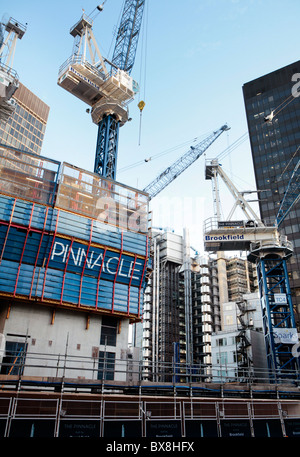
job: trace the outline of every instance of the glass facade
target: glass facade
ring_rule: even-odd
[[[0,143],[6,145],[25,151],[40,154],[43,142],[47,122],[49,113],[49,107],[33,93],[20,83],[18,88],[13,97],[16,104],[16,107],[13,113],[7,121],[0,121]]]
[[[293,95],[296,80],[292,79],[300,70],[300,60],[292,64],[249,82],[243,85],[243,92],[250,139],[257,189],[261,191],[259,195],[259,201],[261,216],[266,224],[274,224],[281,202],[293,170],[300,157],[299,149],[300,133],[300,97]],[[298,202],[292,209],[280,227],[281,231],[294,244],[294,255],[288,262],[288,267],[293,299],[293,303],[296,307],[299,321],[300,301],[300,203]],[[272,113],[274,116],[271,122],[264,119]]]

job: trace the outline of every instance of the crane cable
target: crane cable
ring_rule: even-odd
[[[185,141],[185,142],[162,151],[146,159],[141,160],[124,167],[118,170],[118,173],[123,172],[141,165],[148,162],[155,160],[176,150],[180,149],[189,145],[194,142],[198,142],[207,137],[210,132],[206,132],[206,133],[198,137],[193,137],[195,138]],[[248,136],[248,132],[245,132],[244,134],[228,147],[224,151],[219,154],[218,159],[223,159],[230,153],[238,147],[245,142]]]
[[[102,3],[102,4],[96,6],[93,11],[89,14],[89,16],[93,21],[103,9],[104,5],[105,4],[107,0],[104,0]],[[93,17],[92,16],[93,13],[95,13]]]
[[[288,97],[280,104],[275,109],[271,111],[271,113],[264,118],[265,122],[272,123],[272,121],[275,115],[277,117],[279,113],[289,105],[295,98],[293,94],[292,94]],[[278,108],[280,110],[277,112]],[[283,105],[285,106],[282,106]]]
[[[170,153],[176,150],[191,144],[192,142],[196,142],[199,138],[200,137],[196,137],[191,140],[185,141],[185,142],[173,147],[167,149],[150,157],[131,164],[127,166],[120,169],[119,172],[126,171],[129,169],[134,168],[137,166],[141,165],[154,160]]]
[[[300,147],[299,145],[296,150],[290,159],[288,163],[277,180],[276,179],[276,183],[279,182],[289,166],[296,155]]]
[[[140,77],[140,81],[142,81],[142,73],[144,69],[144,79],[143,84],[144,96],[141,101],[141,95],[139,92],[139,100],[138,107],[140,111],[139,135],[139,140],[138,144],[140,147],[141,141],[141,137],[142,117],[142,113],[145,106],[146,94],[146,86],[147,64],[148,39],[148,2],[146,2],[145,14],[143,17],[142,37],[141,48],[141,56]],[[144,53],[144,59],[142,58]]]
[[[223,159],[234,150],[246,141],[248,137],[248,132],[245,132],[242,136],[238,138],[235,142],[230,145],[223,151],[217,156],[218,161],[219,160]]]

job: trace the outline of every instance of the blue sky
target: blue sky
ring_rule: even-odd
[[[247,131],[247,126],[242,91],[243,83],[299,60],[299,28],[300,0],[154,0],[148,0],[147,13],[144,17],[144,30],[139,43],[147,43],[147,48],[139,46],[132,75],[141,85],[141,97],[147,102],[142,115],[141,142],[139,146],[139,97],[129,105],[132,121],[120,129],[117,181],[142,189],[164,169],[184,153],[197,137],[217,129],[227,122],[232,130],[223,134],[206,153],[207,159],[217,156]],[[86,112],[87,106],[57,85],[58,68],[72,53],[73,40],[69,33],[70,28],[80,18],[83,8],[88,15],[98,5],[91,0],[53,1],[49,2],[14,0],[2,7],[2,20],[11,16],[23,23],[28,23],[27,32],[17,46],[14,64],[22,82],[51,107],[42,154],[93,171],[97,127]],[[180,233],[184,225],[190,226],[192,244],[201,252],[202,244],[202,221],[213,215],[212,184],[204,179],[205,157],[202,157],[152,201],[153,224],[157,226],[170,226]],[[245,142],[224,159],[222,166],[240,190],[255,189],[249,140]],[[118,25],[123,0],[107,0],[103,11],[95,20],[93,30],[103,55],[111,57],[114,41],[113,33]],[[222,194],[221,203],[226,217],[232,205],[221,185]],[[143,160],[155,155],[159,157],[148,162]],[[158,155],[169,150],[167,154]],[[181,149],[176,147],[185,144]]]

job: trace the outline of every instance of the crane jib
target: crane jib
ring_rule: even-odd
[[[139,34],[141,27],[145,0],[125,0],[122,16],[117,35],[112,61],[119,68],[124,70],[129,73],[132,69],[134,63]]]
[[[165,188],[169,184],[174,180],[199,158],[218,137],[225,131],[229,130],[229,127],[227,125],[223,125],[219,130],[215,131],[195,146],[192,147],[181,157],[165,170],[154,180],[146,187],[145,186],[144,191],[148,193],[151,199],[155,196]]]

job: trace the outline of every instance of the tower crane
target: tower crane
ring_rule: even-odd
[[[292,174],[274,224],[273,226],[266,226],[254,212],[250,215],[255,218],[249,222],[248,204],[241,192],[236,195],[231,191],[234,187],[230,180],[221,169],[217,159],[208,162],[206,166],[206,179],[213,179],[218,174],[235,197],[235,206],[239,205],[248,221],[231,221],[228,217],[227,221],[220,221],[216,218],[210,218],[204,222],[204,250],[216,252],[239,250],[248,252],[248,260],[256,264],[262,313],[264,334],[268,366],[271,380],[284,379],[299,379],[299,359],[293,348],[298,342],[298,337],[292,302],[289,280],[286,262],[293,254],[292,243],[288,241],[286,236],[279,233],[279,227],[299,199],[300,186],[298,162]]]
[[[217,175],[221,177],[234,198],[235,203],[226,221],[220,221],[220,211],[216,208],[216,218],[210,218],[204,222],[204,250],[217,252],[221,270],[224,251],[248,251],[248,260],[256,264],[258,276],[268,366],[272,378],[292,378],[296,375],[298,379],[299,361],[293,352],[294,345],[297,341],[297,332],[293,309],[286,262],[293,252],[293,248],[287,237],[279,234],[279,226],[299,199],[300,187],[300,160],[297,164],[293,172],[276,218],[276,223],[272,226],[266,226],[254,211],[244,197],[243,193],[238,191],[219,163],[218,158],[206,162],[206,179],[213,179],[215,183],[214,190],[216,194],[214,200],[219,202]],[[166,169],[143,190],[149,194],[150,199],[154,197],[198,159],[217,138],[220,134],[229,129],[226,124],[196,146],[192,148],[172,165]],[[245,215],[246,221],[231,221],[236,207],[240,207]]]
[[[191,146],[189,150],[161,173],[150,183],[144,188],[144,192],[148,193],[150,200],[158,194],[164,189],[199,158],[222,133],[231,129],[225,124],[217,130],[211,133],[203,140],[194,146]],[[192,309],[190,291],[191,270],[189,264],[190,263],[189,250],[188,232],[184,231],[184,242],[185,246],[184,251],[184,261],[183,270],[185,285],[185,313],[186,317],[185,321],[187,338],[186,341],[186,362],[192,365],[193,358],[192,315]],[[178,347],[178,343],[174,343],[174,356],[177,357]]]
[[[212,133],[199,143],[195,146],[191,146],[189,150],[182,156],[170,166],[168,167],[161,173],[150,183],[142,190],[148,193],[151,200],[153,198],[166,187],[182,173],[199,158],[222,133],[231,129],[225,124],[217,130]]]
[[[0,24],[0,119],[6,122],[15,110],[15,105],[12,97],[19,85],[19,77],[17,73],[13,68],[13,64],[15,51],[17,40],[22,38],[26,31],[26,26],[17,21],[11,17],[6,24]],[[6,37],[4,32],[7,32]]]
[[[94,173],[116,180],[116,174],[118,150],[119,128],[128,121],[128,105],[138,91],[138,85],[130,75],[134,64],[139,35],[141,27],[144,8],[146,0],[125,0],[112,59],[111,61],[102,57],[93,32],[93,18],[84,13],[78,22],[69,30],[74,39],[73,54],[60,68],[58,78],[58,85],[76,96],[91,107],[86,110],[91,113],[92,121],[98,125],[98,132],[94,168]],[[104,3],[95,7],[96,13],[103,10]]]

